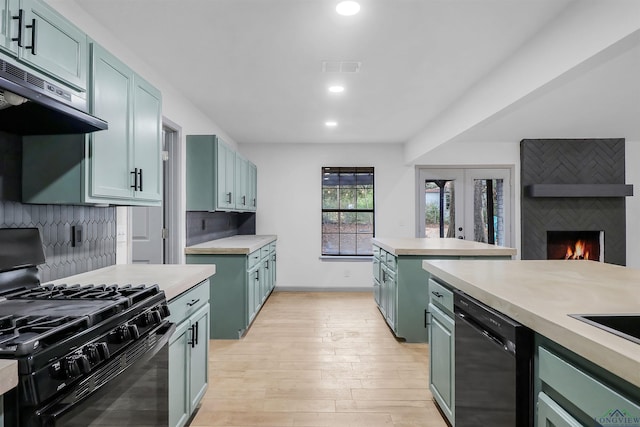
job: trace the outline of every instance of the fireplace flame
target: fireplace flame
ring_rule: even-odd
[[[588,260],[590,255],[588,250],[585,250],[585,242],[582,240],[577,240],[573,248],[570,246],[567,247],[567,250],[565,255],[565,259],[569,260],[584,259]]]

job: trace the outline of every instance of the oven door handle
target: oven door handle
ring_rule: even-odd
[[[108,370],[109,363],[81,380],[63,394],[56,397],[53,402],[42,408],[35,411],[35,416],[41,421],[43,426],[58,426],[57,421],[72,410],[87,403],[90,398],[108,388],[103,386],[107,385],[112,381],[116,381],[128,372],[148,362],[166,345],[168,345],[170,338],[176,330],[176,325],[166,321],[147,334],[156,332],[158,337],[153,346],[146,351],[142,356],[131,364],[123,369],[114,377],[110,380],[96,387],[92,392],[87,394],[80,399],[70,402],[71,398],[78,388],[80,390],[87,381],[91,381],[92,377],[100,376],[103,370]],[[115,357],[119,360],[122,354]]]

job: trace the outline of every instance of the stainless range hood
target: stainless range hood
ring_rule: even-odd
[[[20,135],[82,134],[107,129],[108,123],[85,112],[87,103],[85,99],[79,96],[77,92],[60,84],[45,80],[31,73],[0,58],[0,131]]]

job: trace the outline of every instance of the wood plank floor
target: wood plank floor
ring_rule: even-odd
[[[388,328],[369,293],[328,292],[324,293],[298,292],[275,292],[268,300],[246,336],[240,340],[211,340],[209,389],[190,427],[221,426],[269,426],[274,427],[297,426],[368,426],[398,426],[447,427],[435,406],[428,388],[428,348],[426,344],[408,344],[397,341]]]

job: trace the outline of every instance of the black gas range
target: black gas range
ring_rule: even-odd
[[[135,367],[148,361],[166,344],[175,327],[168,322],[169,311],[164,293],[155,285],[120,285],[112,284],[82,285],[41,285],[37,279],[37,263],[43,259],[38,229],[0,229],[0,358],[16,360],[18,364],[18,387],[5,397],[5,425],[22,427],[68,425],[75,425],[71,420],[81,407],[94,405],[89,400],[96,392],[111,388],[113,383],[133,372]],[[91,425],[84,415],[77,425]],[[148,425],[163,425],[161,419]]]

